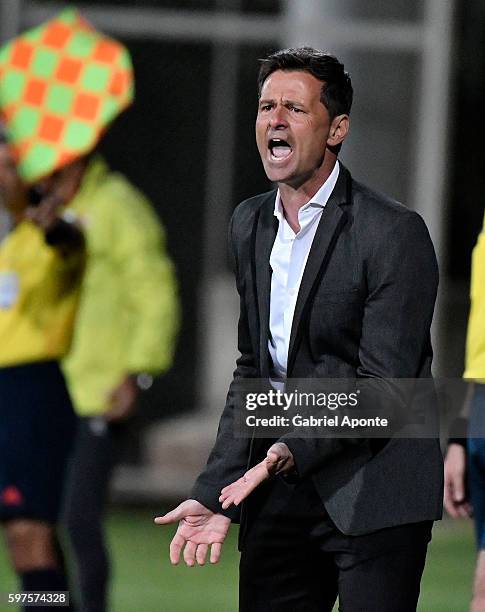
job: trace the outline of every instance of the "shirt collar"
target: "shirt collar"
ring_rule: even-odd
[[[337,160],[332,171],[324,183],[310,200],[305,205],[301,207],[300,211],[314,205],[319,207],[324,208],[336,184],[339,174],[339,161]],[[284,217],[283,208],[279,189],[278,188],[275,200],[274,215],[280,222]]]

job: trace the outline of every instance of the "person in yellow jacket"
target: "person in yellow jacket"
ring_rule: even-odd
[[[465,371],[463,376],[470,384],[462,416],[454,421],[452,435],[449,441],[445,463],[445,491],[444,504],[449,514],[454,518],[465,517],[473,514],[478,552],[475,575],[471,612],[482,612],[485,608],[485,220],[472,256],[471,305],[467,330]]]
[[[164,250],[164,233],[146,199],[120,175],[112,172],[93,151],[108,125],[133,99],[133,73],[129,54],[123,45],[97,31],[73,9],[66,9],[53,19],[19,36],[0,48],[0,109],[13,159],[7,159],[0,183],[7,187],[14,184],[7,172],[18,172],[22,180],[17,190],[8,191],[10,210],[17,210],[18,191],[28,185],[30,198],[41,205],[29,212],[31,219],[45,229],[48,241],[57,248],[45,247],[38,231],[28,223],[19,223],[4,244],[0,282],[0,362],[9,376],[0,377],[0,397],[10,403],[11,424],[21,415],[18,405],[32,405],[29,418],[35,417],[35,431],[31,428],[33,441],[18,436],[8,445],[9,431],[0,428],[0,491],[9,528],[7,539],[16,569],[22,574],[24,590],[60,590],[62,565],[51,526],[57,518],[66,456],[72,438],[63,422],[74,416],[59,367],[48,364],[38,376],[38,367],[31,368],[20,378],[10,366],[38,360],[49,363],[66,355],[74,317],[76,288],[67,251],[66,233],[76,245],[73,228],[82,227],[87,255],[71,355],[64,365],[75,408],[82,416],[77,429],[72,468],[68,476],[67,518],[80,577],[82,611],[105,610],[107,563],[102,537],[101,518],[110,468],[111,423],[127,418],[134,408],[137,394],[136,379],[140,372],[159,373],[170,366],[178,320],[178,309],[172,265]],[[44,494],[28,495],[38,506],[24,504],[23,477],[34,472],[33,489],[42,487]],[[34,519],[39,536],[29,544],[33,531],[10,530],[16,519]],[[63,452],[39,459],[24,448],[46,446],[44,439]],[[45,399],[34,401],[39,385]],[[38,529],[38,519],[48,522],[44,531]],[[36,498],[51,509],[48,515]],[[20,557],[24,546],[29,555]],[[34,433],[41,432],[41,442]]]
[[[71,351],[64,362],[64,369],[77,414],[81,416],[68,483],[65,517],[77,566],[83,612],[99,612],[107,609],[107,590],[109,565],[102,524],[106,497],[120,423],[126,420],[135,410],[138,393],[137,379],[142,373],[153,375],[166,371],[172,362],[179,317],[177,294],[173,266],[165,251],[165,240],[162,227],[145,197],[120,174],[111,171],[101,157],[94,156],[86,160],[86,166],[78,191],[66,209],[84,226],[88,258]]]
[[[158,218],[146,198],[119,173],[112,172],[103,158],[96,154],[89,159],[77,193],[68,205],[67,211],[83,225],[87,242],[88,260],[72,348],[64,363],[64,367],[77,411],[82,416],[103,415],[114,419],[113,406],[116,401],[117,389],[127,377],[136,384],[136,375],[140,373],[156,374],[167,370],[172,363],[175,338],[178,326],[178,304],[173,265],[165,250],[165,235]]]

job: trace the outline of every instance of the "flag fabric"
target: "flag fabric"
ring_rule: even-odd
[[[99,32],[74,9],[66,9],[53,19],[18,36],[0,49],[0,112],[5,123],[7,138],[14,151],[20,176],[28,183],[32,183],[93,149],[106,128],[114,118],[132,102],[134,94],[133,71],[129,53],[123,45]]]

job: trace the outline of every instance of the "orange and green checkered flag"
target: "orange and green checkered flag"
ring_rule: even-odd
[[[20,176],[29,184],[92,150],[109,123],[132,102],[134,93],[133,72],[129,53],[123,45],[97,31],[73,9],[66,9],[53,19],[21,35],[0,48],[0,111],[6,126],[7,138],[15,153]]]

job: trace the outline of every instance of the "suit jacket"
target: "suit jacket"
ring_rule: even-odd
[[[296,304],[290,338],[287,375],[296,378],[405,378],[430,377],[432,356],[430,330],[438,282],[438,272],[435,254],[426,226],[417,213],[353,180],[348,171],[341,165],[338,181],[321,217],[306,264]],[[311,478],[331,519],[344,534],[357,535],[396,525],[440,518],[442,509],[443,468],[438,439],[381,439],[297,438],[285,435],[281,440],[287,443],[294,456],[299,478]],[[195,483],[191,496],[215,512],[222,512],[218,499],[221,488],[238,478],[265,455],[260,440],[237,439],[234,434],[235,415],[241,408],[237,398],[235,381],[241,377],[266,378],[269,374],[268,342],[271,275],[269,259],[277,228],[274,212],[275,190],[244,201],[236,209],[230,222],[229,239],[234,258],[240,305],[238,344],[240,355],[221,418],[216,441],[205,468]],[[243,531],[247,520],[244,502],[241,516],[237,507],[224,512],[235,521],[241,520]]]

